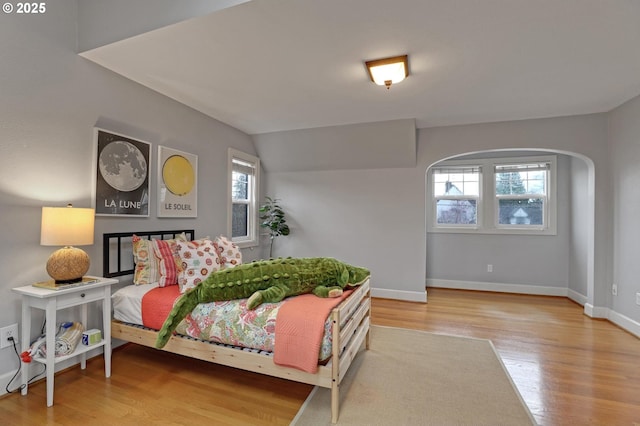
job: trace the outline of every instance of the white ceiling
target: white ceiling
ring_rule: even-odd
[[[249,134],[398,119],[415,118],[418,128],[437,126],[605,112],[640,94],[640,1],[630,0],[255,0],[84,52],[84,57]],[[363,61],[408,53],[411,76],[388,90],[369,81]]]

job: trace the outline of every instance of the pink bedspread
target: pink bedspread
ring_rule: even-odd
[[[332,309],[348,296],[353,290],[347,290],[339,298],[320,298],[312,294],[306,294],[287,299],[278,312],[275,329],[276,337],[274,355],[274,362],[279,365],[293,367],[311,373],[316,373],[318,368],[318,356],[324,331],[324,324]]]
[[[175,301],[181,294],[177,285],[172,286],[158,287],[146,293],[142,299],[142,304],[141,309],[142,313],[143,325],[156,330],[160,330],[173,306]]]

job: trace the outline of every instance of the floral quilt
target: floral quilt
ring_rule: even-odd
[[[246,303],[247,299],[224,301],[199,304],[176,328],[177,333],[203,340],[273,352],[275,345],[275,322],[279,308],[283,302],[277,303],[264,303],[253,310],[247,309]],[[332,321],[328,318],[325,322],[323,339],[318,359],[322,361],[327,359],[331,356],[332,333]]]

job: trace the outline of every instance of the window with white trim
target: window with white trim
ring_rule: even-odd
[[[435,211],[436,225],[447,226],[475,227],[478,222],[478,202],[480,198],[480,167],[453,167],[433,168],[433,190],[435,205]]]
[[[543,229],[548,225],[548,196],[548,181],[550,166],[550,162],[535,162],[533,163],[507,164],[495,165],[494,173],[495,181],[495,199],[496,227],[511,228],[517,227],[522,228],[532,228]]]
[[[434,166],[428,176],[432,217],[428,224],[428,231],[433,232],[510,233],[556,235],[556,156],[536,157],[500,158],[482,158],[471,160],[450,161]]]
[[[260,163],[257,157],[229,148],[228,155],[229,185],[228,222],[228,234],[235,243],[242,247],[258,246],[257,203],[259,191],[259,177]]]

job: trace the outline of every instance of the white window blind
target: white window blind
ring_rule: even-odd
[[[546,162],[541,163],[530,163],[524,164],[502,165],[495,165],[495,172],[498,173],[526,172],[541,171],[545,171],[550,169],[550,163]]]

